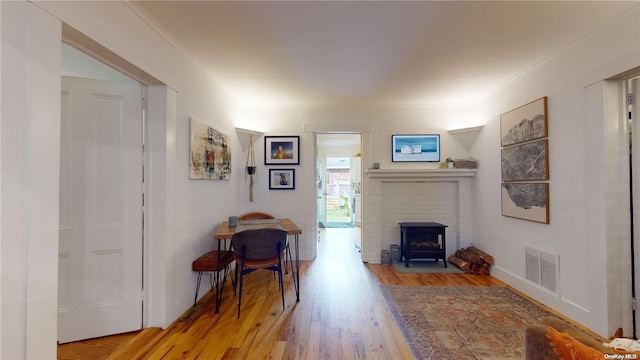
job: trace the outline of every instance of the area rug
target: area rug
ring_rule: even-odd
[[[525,331],[527,326],[553,314],[505,287],[465,286],[425,286],[381,285],[380,289],[415,358],[421,360],[460,359],[525,359]]]
[[[392,264],[395,270],[400,273],[444,273],[463,274],[464,271],[449,263],[446,268],[443,265],[442,261],[413,261],[409,263],[409,267],[405,267],[405,262],[396,262]]]

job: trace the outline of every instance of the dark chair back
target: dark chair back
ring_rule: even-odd
[[[279,286],[281,291],[283,310],[285,309],[284,296],[284,287],[282,271],[282,255],[287,245],[288,234],[286,230],[274,228],[261,228],[241,231],[233,235],[231,242],[236,262],[235,275],[236,281],[239,285],[238,308],[238,319],[240,315],[243,287],[243,279],[246,274],[259,269],[266,269],[275,271],[278,275]]]
[[[256,229],[244,230],[233,235],[232,240],[232,246],[235,256],[247,260],[260,260],[278,257],[285,248],[287,243],[287,231],[275,228],[262,228]]]

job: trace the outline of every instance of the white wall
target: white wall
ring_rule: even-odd
[[[618,316],[621,309],[610,297],[624,288],[620,277],[607,273],[607,264],[621,259],[608,257],[606,214],[613,210],[605,195],[608,187],[624,190],[623,184],[612,184],[608,179],[611,170],[622,173],[624,156],[620,159],[610,153],[610,137],[619,138],[618,118],[604,119],[605,92],[602,86],[589,91],[590,85],[640,65],[640,11],[637,7],[601,33],[557,56],[476,105],[479,113],[485,114],[486,124],[472,148],[473,155],[482,161],[473,191],[474,195],[475,244],[494,256],[496,263],[493,274],[508,283],[604,335],[610,336],[620,324],[608,324],[607,317]],[[546,225],[503,217],[500,211],[500,114],[539,98],[548,96],[550,173],[550,224]],[[524,252],[525,244],[560,255],[560,298],[545,292],[525,281]],[[624,214],[615,217],[624,221]]]
[[[271,209],[276,214],[293,219],[303,230],[301,252],[301,259],[310,260],[315,257],[315,245],[314,238],[316,223],[315,213],[316,193],[314,133],[331,132],[359,132],[363,134],[362,143],[362,165],[366,169],[374,162],[380,162],[382,169],[403,168],[438,168],[438,163],[392,163],[391,158],[391,135],[409,133],[441,133],[442,160],[447,157],[461,158],[469,156],[468,151],[454,137],[447,133],[450,125],[441,119],[459,120],[448,109],[415,106],[405,107],[387,106],[360,107],[342,106],[328,107],[274,107],[240,108],[236,114],[240,127],[264,132],[266,136],[287,135],[299,135],[301,144],[300,165],[294,166],[296,170],[296,190],[291,192],[269,190],[266,181],[269,166],[264,166],[264,139],[260,138],[256,143],[256,160],[258,164],[257,181],[254,191],[254,202],[250,203],[247,196],[241,194],[240,200],[242,209]],[[380,262],[380,244],[373,245],[367,253],[366,235],[363,244],[363,261]],[[367,190],[367,176],[363,180],[363,215],[366,216]],[[246,183],[240,187],[247,190]]]
[[[2,144],[1,219],[1,302],[0,315],[2,340],[0,359],[41,359],[54,358],[56,353],[57,303],[57,274],[58,188],[60,137],[60,24],[41,10],[25,3],[3,3],[1,16],[2,36],[1,71],[2,87],[1,109]]]
[[[164,207],[174,205],[162,214],[154,214],[157,224],[163,216],[167,222],[156,226],[154,236],[146,240],[149,248],[162,256],[147,257],[146,271],[153,296],[147,300],[146,326],[167,326],[192,304],[196,276],[191,270],[191,262],[202,253],[214,247],[212,236],[218,222],[239,211],[237,196],[244,163],[241,156],[242,150],[231,119],[231,106],[226,96],[214,81],[162,39],[122,2],[44,2],[36,4],[25,2],[2,2],[2,229],[1,359],[40,359],[55,358],[57,325],[58,190],[61,52],[61,26],[64,21],[168,86],[151,90],[152,110],[149,142],[162,152],[148,155],[149,163],[166,176],[161,179],[148,179],[154,186],[150,203],[159,201]],[[188,179],[189,116],[196,116],[230,135],[233,156],[233,181],[193,181]],[[151,263],[162,272],[152,272]]]

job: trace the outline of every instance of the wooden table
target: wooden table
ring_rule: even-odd
[[[294,286],[296,293],[297,301],[300,301],[299,260],[299,235],[302,234],[302,230],[288,218],[284,218],[279,220],[278,218],[280,227],[287,231],[288,235],[294,237],[295,257],[295,269],[291,270],[293,271]],[[226,240],[231,239],[236,231],[236,227],[229,227],[228,221],[223,221],[214,233],[214,238],[217,242],[218,250],[218,255],[222,247],[222,242],[225,242],[224,248],[226,248]],[[218,313],[222,296],[222,291],[218,288],[220,285],[219,271],[216,275],[216,303],[215,312]]]

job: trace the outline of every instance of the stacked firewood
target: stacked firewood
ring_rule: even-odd
[[[468,274],[485,275],[489,275],[489,268],[494,262],[493,257],[482,251],[472,246],[465,249],[458,249],[455,254],[449,257],[448,261],[461,269]]]

